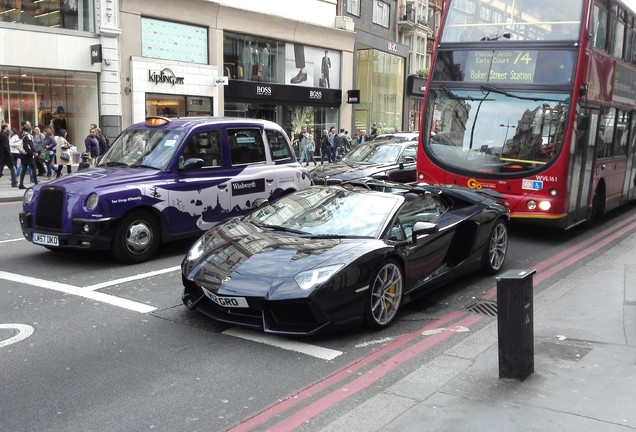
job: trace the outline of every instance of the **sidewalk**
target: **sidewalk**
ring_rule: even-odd
[[[566,431],[636,431],[636,234],[632,234],[606,253],[539,294],[534,294],[534,373],[523,381],[499,378],[497,331],[496,321],[468,338],[326,427],[322,431],[372,431],[395,432],[449,431]]]
[[[25,191],[24,189],[20,189],[11,186],[11,180],[10,173],[7,167],[4,168],[3,175],[0,179],[0,202],[17,202],[21,201]],[[49,179],[44,176],[38,176],[38,182],[49,182],[54,179],[55,173],[53,173],[53,178]],[[33,186],[28,176],[25,176],[24,183],[25,187]],[[78,164],[72,164],[72,171],[73,173],[77,172]],[[63,173],[66,174],[66,168]]]

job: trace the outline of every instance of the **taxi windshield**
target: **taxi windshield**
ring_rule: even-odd
[[[145,129],[132,129],[124,131],[113,143],[105,154],[100,158],[99,166],[121,166],[154,168],[158,170],[165,170],[173,159],[178,149],[184,135],[183,131],[143,128]]]

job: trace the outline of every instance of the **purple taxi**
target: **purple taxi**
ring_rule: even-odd
[[[309,172],[297,162],[287,134],[275,123],[263,120],[215,117],[170,119],[161,117],[148,117],[145,122],[132,125],[121,133],[95,167],[26,189],[19,218],[24,237],[33,243],[53,250],[70,249],[108,250],[122,263],[138,263],[151,259],[162,242],[199,236],[208,229],[232,217],[246,213],[263,202],[309,187],[311,182]]]

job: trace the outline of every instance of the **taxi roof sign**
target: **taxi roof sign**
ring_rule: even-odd
[[[164,117],[153,116],[151,117],[147,117],[145,121],[145,125],[149,127],[156,127],[165,125],[171,122],[170,121],[169,119]]]

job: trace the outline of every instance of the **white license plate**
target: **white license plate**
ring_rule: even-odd
[[[34,243],[39,244],[46,245],[59,246],[59,240],[58,236],[38,233],[33,233],[32,237]]]
[[[202,287],[203,294],[217,304],[223,307],[238,308],[249,308],[247,301],[244,297],[230,297],[218,296],[206,289]]]

